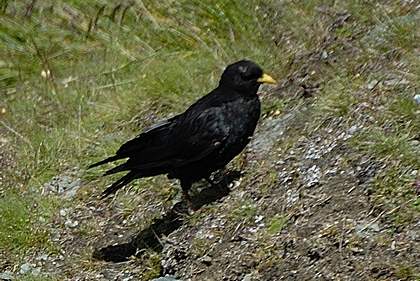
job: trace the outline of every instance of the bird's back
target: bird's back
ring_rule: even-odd
[[[260,114],[260,103],[257,94],[245,95],[234,91],[228,92],[220,91],[216,89],[208,95],[204,97],[186,111],[180,120],[181,124],[192,123],[190,127],[194,127],[197,135],[189,135],[188,137],[196,138],[197,142],[203,142],[207,144],[212,144],[217,147],[209,153],[200,155],[200,151],[196,151],[197,157],[193,161],[187,162],[181,166],[174,166],[169,172],[168,177],[189,181],[193,182],[207,177],[213,172],[223,167],[242,151],[249,142],[252,135],[256,127]],[[200,117],[200,112],[206,112],[206,118]]]

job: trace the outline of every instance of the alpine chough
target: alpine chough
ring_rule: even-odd
[[[222,74],[218,87],[191,105],[185,112],[167,120],[155,124],[145,130],[140,134],[120,147],[114,156],[89,166],[90,168],[120,159],[127,158],[126,162],[107,171],[104,175],[108,175],[125,171],[130,171],[103,192],[103,198],[115,192],[135,179],[165,174],[171,179],[175,178],[179,179],[186,202],[191,211],[192,207],[188,191],[194,182],[204,179],[210,181],[211,173],[222,168],[244,149],[253,134],[260,116],[260,102],[257,93],[260,85],[264,83],[274,84],[277,82],[272,77],[264,73],[258,65],[248,60],[242,60],[228,66]]]

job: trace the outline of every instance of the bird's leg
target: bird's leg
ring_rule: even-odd
[[[191,215],[193,215],[195,212],[192,205],[190,196],[189,195],[188,191],[191,187],[191,182],[187,182],[181,181],[181,186],[183,193],[183,195],[185,199],[188,209],[188,213]]]

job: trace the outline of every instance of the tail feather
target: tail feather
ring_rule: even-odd
[[[165,161],[154,163],[155,162],[142,164],[130,163],[130,161],[127,161],[127,162],[120,165],[109,170],[104,173],[104,176],[124,171],[132,170],[137,171],[138,178],[139,177],[153,176],[155,175],[168,173],[169,172],[169,168],[171,165],[170,161]]]
[[[88,167],[88,169],[90,169],[97,166],[107,163],[117,160],[122,159],[121,156],[120,156],[117,155],[113,156],[99,162],[93,164]]]
[[[137,171],[132,171],[130,172],[121,178],[105,190],[102,195],[101,199],[105,198],[106,197],[111,194],[115,193],[116,191],[132,181],[138,177],[138,174],[135,172]]]
[[[104,173],[104,176],[116,173],[123,171],[131,170],[128,168],[126,168],[126,163],[125,163],[123,164],[122,164],[109,170]]]

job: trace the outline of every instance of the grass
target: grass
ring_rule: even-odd
[[[6,167],[0,189],[1,227],[1,249],[7,251],[7,262],[19,264],[25,254],[48,248],[51,235],[48,227],[53,217],[62,206],[49,196],[39,196],[42,186],[54,176],[78,166],[82,172],[88,164],[113,153],[124,138],[128,139],[156,120],[169,117],[174,113],[181,112],[193,101],[207,92],[216,85],[222,70],[228,63],[246,57],[257,61],[268,69],[274,64],[274,52],[269,50],[275,45],[266,39],[272,35],[264,31],[270,23],[261,17],[263,10],[262,1],[249,1],[238,6],[222,1],[215,2],[191,1],[168,2],[150,1],[137,2],[131,6],[119,6],[110,1],[104,1],[89,5],[84,1],[71,1],[15,2],[5,1],[6,8],[0,16],[1,23],[0,38],[2,46],[0,65],[1,69],[0,82],[1,129],[5,139],[4,154],[14,160],[11,165]],[[83,225],[80,234],[90,235],[87,227]],[[98,172],[89,172],[84,177],[98,177]],[[46,222],[38,222],[41,215]],[[38,203],[38,208],[33,207],[34,202]]]
[[[152,0],[118,3],[108,0],[94,2],[64,1],[3,1],[0,17],[0,79],[0,163],[2,170],[0,181],[0,261],[0,269],[25,262],[24,257],[45,250],[57,253],[61,246],[50,242],[53,234],[49,228],[62,206],[80,204],[84,199],[79,197],[65,203],[59,198],[43,194],[43,185],[53,177],[74,169],[87,181],[99,177],[100,171],[84,171],[88,165],[114,153],[123,140],[129,139],[156,120],[167,118],[181,112],[195,100],[216,86],[222,70],[227,64],[243,58],[253,59],[282,82],[287,82],[288,77],[298,77],[300,90],[303,86],[316,89],[310,108],[312,116],[305,128],[315,128],[334,118],[342,118],[349,126],[361,123],[366,124],[366,129],[359,131],[349,145],[373,156],[380,162],[390,167],[376,175],[370,187],[378,204],[390,203],[387,208],[402,206],[399,212],[392,213],[392,223],[406,225],[418,218],[419,203],[411,184],[419,178],[413,171],[419,168],[419,106],[412,98],[419,90],[420,61],[417,46],[419,39],[418,17],[411,4],[395,2],[374,5],[366,1],[351,1],[347,3],[332,1],[267,1],[253,0],[239,3],[230,1],[158,1]],[[266,96],[263,111],[265,117],[307,106],[307,102],[287,92],[284,100]],[[257,207],[246,201],[238,203],[231,215],[236,221],[245,221],[256,214]],[[268,234],[287,230],[288,219],[279,213],[268,224]],[[161,179],[139,181],[134,189],[159,188]],[[119,198],[126,206],[126,217],[138,207],[138,202]],[[83,223],[78,235],[93,236],[88,225]],[[399,275],[415,275],[411,268],[402,266]],[[156,255],[149,260],[151,275],[155,274]],[[165,186],[165,191],[160,191],[158,198],[172,196]],[[267,180],[267,187],[275,184],[275,177]],[[101,186],[111,182],[113,178],[101,180]],[[44,280],[32,275],[28,280]]]
[[[39,196],[26,196],[16,201],[17,195],[12,195],[8,198],[3,198],[0,208],[0,216],[2,223],[6,226],[0,232],[0,241],[3,249],[7,251],[11,254],[16,248],[21,253],[33,252],[41,249],[37,246],[44,245],[49,245],[48,241],[52,238],[47,231],[47,222],[51,215],[47,212],[52,208],[54,208],[54,202],[50,202]]]
[[[287,226],[288,222],[288,218],[282,215],[275,215],[270,221],[269,225],[267,229],[270,232],[277,233],[275,232],[280,232],[283,228]]]

